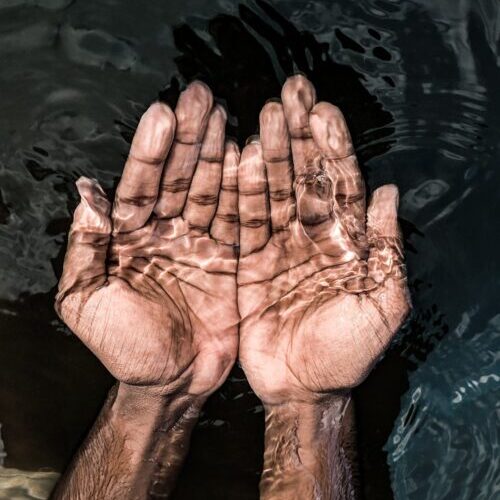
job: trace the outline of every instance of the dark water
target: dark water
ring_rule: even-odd
[[[389,181],[399,185],[409,273],[415,311],[383,360],[355,395],[358,415],[360,469],[366,499],[485,500],[500,498],[499,430],[500,262],[498,258],[500,198],[499,142],[500,122],[500,2],[496,0],[386,0],[247,1],[240,3],[229,0],[0,0],[0,420],[4,447],[0,446],[0,498],[44,498],[55,476],[44,471],[61,471],[91,424],[112,381],[103,368],[54,315],[52,304],[71,214],[77,202],[74,182],[81,174],[98,178],[109,191],[116,185],[139,114],[158,96],[172,103],[186,82],[196,77],[208,82],[230,113],[230,133],[241,141],[255,131],[258,113],[264,101],[278,93],[286,76],[298,70],[305,72],[317,87],[319,96],[342,107],[351,128],[370,190]],[[256,499],[262,457],[263,413],[239,369],[235,368],[229,381],[210,400],[194,436],[191,450],[175,499]]]

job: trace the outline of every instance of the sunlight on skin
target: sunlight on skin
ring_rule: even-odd
[[[282,90],[282,102],[268,102],[260,114],[260,141],[255,139],[243,149],[239,170],[240,254],[238,269],[238,303],[241,316],[239,358],[252,388],[263,402],[266,412],[266,454],[261,486],[261,499],[348,498],[353,496],[349,466],[342,443],[346,432],[343,416],[349,402],[349,391],[362,382],[386,348],[409,312],[410,304],[403,263],[402,246],[397,223],[398,190],[394,185],[387,185],[375,190],[366,214],[364,185],[345,120],[339,109],[328,103],[316,103],[315,89],[305,77],[297,76],[288,79]]]

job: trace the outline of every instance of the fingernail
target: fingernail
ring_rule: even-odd
[[[252,144],[260,144],[260,136],[256,134],[255,134],[248,137],[245,144],[247,145]]]

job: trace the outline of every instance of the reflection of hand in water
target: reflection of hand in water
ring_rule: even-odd
[[[236,301],[236,260],[234,247],[238,240],[236,170],[239,154],[235,143],[225,143],[225,111],[214,103],[210,90],[203,84],[193,83],[180,97],[175,114],[164,104],[152,104],[139,124],[116,196],[111,216],[109,203],[96,181],[82,179],[77,183],[82,200],[75,214],[57,300],[57,310],[63,319],[120,382],[100,418],[106,425],[93,432],[80,452],[72,469],[59,488],[62,498],[80,498],[78,478],[87,459],[110,462],[122,480],[110,482],[104,473],[95,481],[91,498],[128,498],[142,497],[150,486],[151,474],[158,484],[154,487],[167,491],[185,454],[185,441],[204,401],[224,380],[236,357],[238,320]],[[103,446],[112,448],[117,446],[115,455]]]
[[[310,82],[302,76],[289,78],[282,91],[283,104],[272,102],[265,105],[260,116],[260,142],[252,142],[243,150],[238,175],[241,249],[238,270],[238,300],[241,318],[239,359],[251,385],[264,404],[266,411],[266,454],[261,490],[265,498],[312,498],[318,489],[325,499],[345,485],[347,489],[339,498],[347,498],[350,483],[339,445],[342,416],[349,392],[363,380],[385,349],[406,316],[410,307],[402,256],[402,247],[397,224],[397,187],[389,185],[376,189],[366,213],[364,186],[346,124],[340,111],[328,103],[315,103],[315,91]]]

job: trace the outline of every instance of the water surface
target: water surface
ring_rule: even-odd
[[[394,181],[401,190],[401,215],[415,312],[381,363],[355,394],[358,416],[360,471],[366,499],[489,500],[499,497],[499,419],[500,275],[498,253],[500,93],[500,3],[496,0],[287,0],[234,2],[230,0],[137,1],[129,0],[0,0],[0,424],[0,499],[45,498],[57,473],[62,470],[94,420],[112,380],[99,363],[58,320],[52,307],[72,211],[78,201],[73,182],[81,175],[98,178],[110,193],[117,183],[133,132],[143,110],[158,96],[172,104],[185,83],[196,77],[208,82],[229,113],[229,132],[241,142],[255,131],[260,108],[269,97],[278,95],[285,77],[300,69],[315,83],[319,96],[343,108],[355,140],[369,189]],[[190,454],[175,499],[256,499],[262,457],[263,411],[237,366],[225,386],[210,399],[194,435]]]

